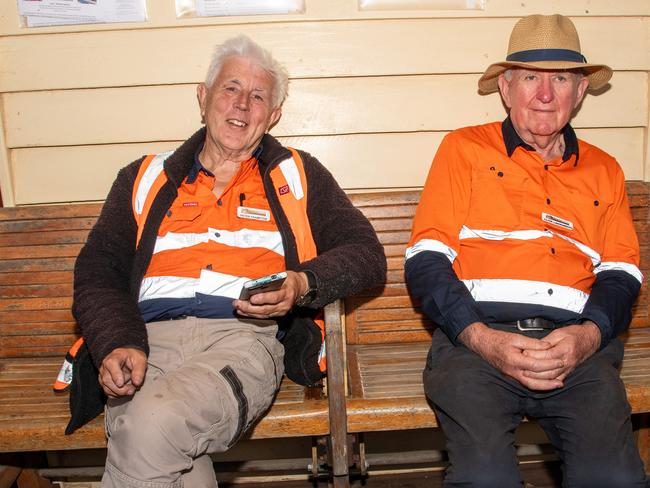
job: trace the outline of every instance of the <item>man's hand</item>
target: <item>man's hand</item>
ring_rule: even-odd
[[[505,332],[492,329],[482,323],[477,322],[470,325],[463,330],[459,336],[460,341],[470,349],[478,354],[494,367],[503,373],[514,378],[527,388],[534,390],[551,390],[562,386],[562,381],[556,379],[565,366],[563,360],[557,357],[543,357],[544,353],[553,346],[549,342],[524,336],[520,334]],[[527,372],[534,372],[539,376],[531,377]],[[539,357],[534,357],[528,353],[535,352]]]
[[[543,339],[552,346],[545,350],[527,350],[523,352],[528,357],[541,360],[558,359],[563,362],[563,366],[555,377],[558,381],[563,381],[577,366],[596,352],[599,348],[601,340],[600,330],[596,324],[590,321],[586,321],[581,325],[572,325],[554,330]],[[535,371],[526,371],[526,377],[533,379],[545,378]]]
[[[252,295],[249,300],[234,300],[233,305],[238,314],[255,318],[262,319],[284,316],[293,306],[296,300],[309,288],[308,279],[304,272],[287,271],[287,278],[279,290]]]
[[[142,350],[135,348],[117,348],[107,355],[103,360],[99,370],[99,381],[103,389],[107,396],[114,398],[133,395],[138,388],[143,384],[147,367],[147,359],[146,355]]]

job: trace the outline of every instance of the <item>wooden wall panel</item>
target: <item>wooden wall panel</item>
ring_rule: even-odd
[[[227,25],[231,24],[268,23],[291,21],[326,21],[348,19],[367,20],[389,18],[425,18],[434,17],[451,18],[460,17],[472,19],[477,18],[508,17],[514,18],[535,13],[559,12],[565,15],[580,17],[599,16],[615,17],[620,16],[650,16],[650,4],[645,0],[626,0],[622,1],[602,0],[530,0],[518,2],[511,0],[486,0],[487,6],[485,10],[406,10],[358,11],[358,0],[306,0],[306,10],[303,14],[223,17],[211,18],[187,18],[177,19],[173,1],[148,0],[148,21],[143,23],[80,25],[21,29],[18,20],[16,3],[12,0],[5,0],[0,11],[0,32],[10,35],[36,35],[48,33],[98,31],[109,30],[149,29],[182,25],[195,26],[218,24]]]
[[[424,183],[433,155],[446,132],[417,132],[326,136],[297,136],[281,138],[283,143],[309,152],[318,158],[334,175],[342,187],[348,190],[373,188],[380,189],[419,187]],[[176,148],[182,141],[169,141],[158,143],[32,148],[12,150],[12,170],[16,175],[16,204],[48,202],[103,200],[119,168],[142,155]],[[642,179],[642,169],[637,163],[644,155],[643,128],[622,129],[579,129],[578,136],[604,149],[617,157],[628,179]],[[64,193],[59,190],[62,186],[70,189]]]
[[[292,80],[283,118],[271,132],[286,142],[315,153],[347,189],[416,187],[422,184],[434,152],[447,130],[504,118],[504,110],[498,95],[478,96],[475,83],[487,65],[503,58],[512,25],[524,14],[557,12],[571,16],[579,31],[585,55],[590,61],[607,63],[616,70],[610,87],[598,96],[589,96],[572,122],[581,136],[617,156],[628,178],[650,179],[649,95],[650,85],[650,0],[571,0],[486,1],[486,10],[405,10],[359,11],[357,0],[307,0],[304,14],[176,19],[173,0],[148,0],[149,20],[138,24],[84,25],[29,29],[19,28],[15,0],[6,0],[0,13],[0,182],[6,205],[103,199],[119,167],[143,153],[171,149],[197,129],[199,122],[194,85],[203,78],[212,46],[238,33],[245,32],[270,50],[288,67]]]
[[[0,56],[8,66],[20,66],[19,70],[0,70],[0,92],[35,90],[193,83],[203,80],[213,46],[244,31],[272,51],[286,66],[292,78],[450,73],[481,73],[489,64],[503,59],[511,29],[516,19],[500,19],[411,19],[372,21],[362,23],[349,21],[322,23],[283,23],[260,25],[211,26],[188,28],[122,30],[52,35],[17,36],[0,38]],[[583,18],[575,19],[588,60],[609,64],[614,70],[650,70],[650,39],[648,18]],[[453,49],[435,49],[434,46],[453,46]]]
[[[11,154],[12,170],[15,174],[15,203],[19,205],[35,203],[55,203],[71,201],[91,201],[104,200],[112,183],[121,167],[145,154],[162,152],[177,147],[181,141],[169,142],[157,143],[51,147],[13,150]],[[61,188],[67,189],[62,193]]]
[[[271,132],[278,136],[319,135],[446,130],[503,118],[504,110],[498,95],[479,96],[476,92],[477,75],[434,75],[430,76],[313,79],[293,81],[280,123]],[[185,139],[198,127],[199,118],[194,85],[172,85],[168,86],[10,93],[3,96],[7,121],[6,132],[7,144],[9,148],[39,146],[101,144]],[[573,123],[577,127],[643,127],[648,120],[647,75],[635,72],[619,72],[612,84],[613,88],[598,96],[586,98]]]

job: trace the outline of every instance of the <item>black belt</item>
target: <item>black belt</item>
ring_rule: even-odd
[[[535,317],[509,322],[500,322],[501,324],[514,326],[518,329],[522,331],[545,330],[552,330],[558,327],[554,322],[541,317]]]

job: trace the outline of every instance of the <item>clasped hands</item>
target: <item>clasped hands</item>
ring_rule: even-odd
[[[459,336],[461,342],[503,373],[512,377],[531,390],[551,390],[563,387],[565,378],[581,363],[598,350],[601,338],[600,331],[596,324],[588,321],[578,325],[571,325],[554,330],[542,339],[536,339],[520,334],[495,330],[480,322],[473,323],[463,330]]]

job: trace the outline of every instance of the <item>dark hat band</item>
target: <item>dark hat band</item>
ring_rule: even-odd
[[[506,61],[511,62],[529,62],[552,61],[564,61],[580,63],[587,63],[586,58],[580,53],[576,51],[563,49],[533,49],[535,50],[518,51],[507,56]]]

